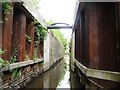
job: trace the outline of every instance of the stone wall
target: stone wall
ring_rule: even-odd
[[[49,32],[45,41],[44,42],[44,70],[46,71],[48,69],[56,62],[64,56],[64,49],[62,45],[60,43],[56,38],[57,37],[55,37]]]

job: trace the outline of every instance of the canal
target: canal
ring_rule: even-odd
[[[44,73],[40,75],[36,78],[33,80],[22,89],[29,88],[54,88],[56,90],[58,88],[79,88],[80,84],[79,85],[79,80],[77,76],[78,75],[75,75],[71,70],[70,72],[69,65],[69,58],[70,57],[66,56],[64,58],[55,65],[51,67],[51,69]]]

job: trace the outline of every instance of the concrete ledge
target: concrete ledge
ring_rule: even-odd
[[[8,66],[1,68],[0,71],[1,72],[9,70],[13,70],[13,69],[22,67],[27,66],[29,65],[38,63],[43,61],[43,58],[42,58],[35,60],[36,61],[32,60],[24,61],[11,64]]]
[[[100,79],[112,81],[116,82],[120,82],[120,72],[115,72],[111,71],[101,70],[91,69],[86,67],[80,63],[75,59],[75,63],[80,70],[88,77],[91,77]]]
[[[43,27],[47,29],[47,24],[41,15],[39,11],[39,9],[34,0],[29,0],[27,1],[23,0],[19,0],[23,2],[23,4],[22,4],[28,11],[30,13],[40,22]]]

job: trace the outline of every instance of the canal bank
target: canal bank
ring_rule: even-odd
[[[44,73],[40,75],[36,78],[32,80],[29,84],[24,87],[25,88],[56,88],[60,86],[61,86],[62,82],[64,79],[64,77],[66,73],[67,69],[67,65],[65,61],[65,58],[62,59],[53,66],[49,69],[51,70],[49,70]],[[69,81],[67,84],[69,85]]]
[[[64,47],[63,45],[58,39],[51,31],[47,30],[47,24],[38,11],[38,9],[33,0],[28,0],[30,1],[29,3],[24,1],[25,0],[20,0],[17,2],[11,2],[13,1],[8,2],[4,2],[0,3],[1,11],[1,12],[5,13],[6,9],[6,7],[9,7],[10,8],[6,10],[9,12],[4,15],[1,15],[1,20],[0,39],[0,89],[18,89],[25,86],[28,83],[34,78],[51,68],[51,66],[52,66],[62,58],[64,57]]]
[[[63,59],[56,63],[56,65],[52,66],[51,69],[40,75],[36,78],[35,78],[23,88],[23,90],[26,89],[34,89],[38,88],[42,89],[46,88],[50,89],[53,88],[51,89],[56,89],[56,90],[60,88],[64,89],[63,88],[71,89],[75,88],[79,88],[81,87],[80,84],[81,86],[79,79],[79,77],[69,69],[69,57],[67,56],[66,55]]]

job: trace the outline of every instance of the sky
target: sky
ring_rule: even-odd
[[[40,8],[39,10],[42,16],[45,20],[47,22],[52,21],[56,23],[62,22],[67,23],[71,25],[73,25],[73,20],[75,5],[75,1],[77,0],[40,0],[40,5],[39,3]],[[61,29],[60,31],[62,32],[65,37],[66,38],[70,39],[72,30],[70,29]]]

